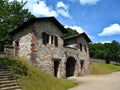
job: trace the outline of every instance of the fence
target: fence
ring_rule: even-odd
[[[105,60],[103,59],[91,58],[90,57],[90,61],[93,62],[105,63]]]

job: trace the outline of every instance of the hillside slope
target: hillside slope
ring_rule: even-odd
[[[107,64],[103,63],[92,62],[90,65],[90,68],[88,74],[93,75],[98,75],[112,73],[113,72],[120,71],[120,66],[111,64]]]
[[[76,85],[77,85],[77,83],[66,80],[56,78],[36,68],[34,68],[28,65],[29,64],[24,61],[25,60],[12,58],[10,59],[6,59],[2,60],[2,61],[5,66],[10,72],[14,77],[15,78],[17,78],[17,81],[20,86],[21,86],[22,90],[65,90]]]

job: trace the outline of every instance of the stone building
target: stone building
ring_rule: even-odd
[[[45,72],[55,76],[59,78],[65,78],[71,76],[78,76],[84,74],[88,70],[89,66],[89,54],[88,43],[91,42],[91,41],[85,33],[81,33],[81,34],[65,38],[63,38],[63,34],[67,33],[66,29],[53,17],[46,17],[44,18],[33,18],[24,23],[16,29],[10,33],[12,37],[13,41],[14,51],[14,56],[27,59],[27,60],[32,62],[33,65]]]

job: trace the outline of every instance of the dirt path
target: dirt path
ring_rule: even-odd
[[[80,83],[79,85],[73,88],[69,89],[70,90],[120,90],[120,72],[116,72],[111,74],[105,75],[91,75],[80,77],[73,77],[67,78],[70,80],[74,80]]]

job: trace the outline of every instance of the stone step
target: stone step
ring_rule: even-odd
[[[5,81],[0,81],[0,84],[4,84],[11,83],[15,83],[17,81],[15,80],[9,80]]]
[[[7,70],[0,70],[0,73],[9,73],[9,71]]]
[[[1,71],[0,76],[10,75],[10,73],[2,73]]]
[[[2,60],[1,58],[0,63],[0,90],[22,90],[19,85],[18,85],[16,81],[11,75],[8,69],[6,69],[4,63],[3,65],[1,60]]]
[[[0,76],[0,79],[5,78],[10,78],[12,77],[7,75],[7,76],[2,75],[4,76]]]
[[[20,87],[21,86],[12,86],[10,87],[5,87],[0,89],[1,90],[21,90]]]
[[[0,69],[1,71],[6,70],[8,71],[8,69],[3,66],[2,68],[0,65]]]
[[[1,78],[0,81],[12,80],[14,80],[12,77],[10,78]]]
[[[0,84],[0,88],[8,87],[13,86],[17,86],[17,83],[7,83],[5,84]]]
[[[10,76],[10,73],[0,73],[0,76]]]
[[[8,72],[2,71],[4,72],[0,71],[0,75],[10,75],[10,73]]]
[[[0,75],[10,75],[10,73],[8,72],[0,72]]]
[[[0,80],[5,79],[9,79],[13,78],[9,73],[5,74],[5,73],[1,74],[0,75]]]
[[[0,66],[0,70],[9,70],[3,66]]]
[[[10,75],[10,73],[8,72],[0,72],[0,75]]]

